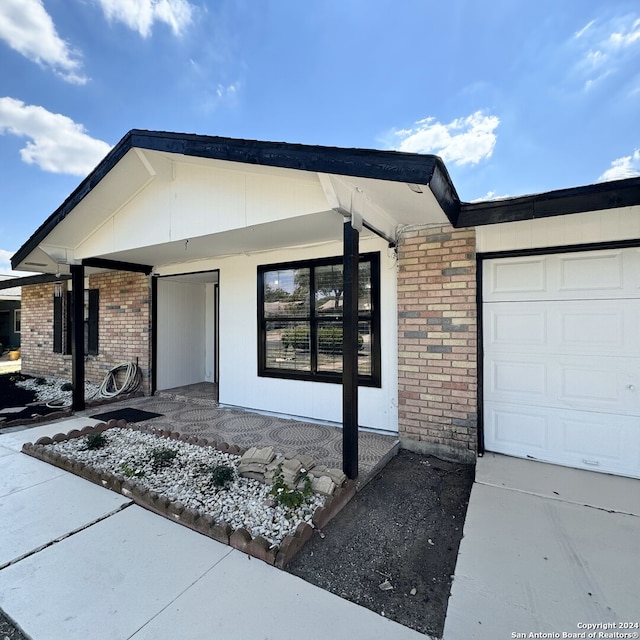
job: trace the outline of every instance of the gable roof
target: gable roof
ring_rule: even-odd
[[[332,147],[228,138],[195,134],[139,130],[134,129],[128,132],[61,205],[39,227],[11,259],[12,267],[17,268],[47,237],[103,180],[131,149],[136,149],[251,165],[375,180],[391,183],[405,183],[413,190],[419,190],[426,185],[453,227],[460,228],[640,205],[640,177],[499,200],[468,203],[461,202],[444,164],[438,156],[391,151]]]
[[[138,130],[133,129],[127,133],[56,211],[52,213],[11,259],[13,269],[17,267],[47,236],[103,179],[132,148],[209,159],[362,178],[404,183],[411,185],[428,186],[449,220],[455,225],[460,209],[460,201],[442,160],[436,156],[389,151],[354,149],[239,139],[193,134]]]

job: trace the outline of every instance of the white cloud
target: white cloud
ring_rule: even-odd
[[[490,190],[484,196],[471,200],[472,203],[490,201],[495,201],[509,199],[515,197],[508,194],[500,195],[496,195],[496,191]]]
[[[89,137],[82,125],[76,123],[64,115],[52,113],[40,106],[26,105],[21,101],[8,97],[0,98],[0,133],[8,133],[29,138],[28,144],[20,150],[21,159],[28,164],[35,164],[45,171],[83,176],[91,171],[110,149],[108,143]]]
[[[60,38],[51,17],[46,11],[41,0],[1,0],[0,5],[0,39],[4,40],[10,47],[28,59],[44,67],[49,67],[58,75],[68,82],[76,84],[83,84],[87,83],[87,78],[80,73],[81,64],[76,53],[70,48],[69,44]]]
[[[176,36],[181,35],[185,28],[191,23],[194,9],[187,0],[97,0],[101,6],[107,20],[121,22],[131,29],[138,32],[144,38],[148,37],[151,33],[154,22],[162,22],[169,26]]]
[[[633,63],[630,58],[637,55],[640,51],[640,18],[628,15],[621,17],[617,17],[606,22],[598,22],[593,20],[574,35],[575,44],[580,50],[580,60],[578,64],[578,70],[582,76],[586,78],[584,86],[587,90],[593,88],[595,83]]]
[[[400,142],[393,145],[397,150],[418,153],[430,153],[438,155],[446,162],[452,162],[458,165],[475,164],[491,156],[496,142],[496,136],[494,132],[500,122],[498,116],[484,115],[480,110],[464,118],[458,118],[447,124],[443,124],[430,117],[416,122],[414,128],[394,131],[394,137],[399,138]]]
[[[15,271],[11,269],[11,257],[15,252],[3,249],[0,249],[0,279],[6,279],[1,276],[8,276],[25,277],[30,275],[34,275],[33,272]],[[0,290],[0,294],[2,293]]]
[[[612,161],[610,167],[598,178],[598,182],[602,182],[640,176],[640,149],[636,149],[631,155],[622,157]]]

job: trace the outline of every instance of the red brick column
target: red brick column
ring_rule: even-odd
[[[477,444],[477,352],[475,232],[471,229],[455,230],[448,225],[434,228],[409,228],[400,235],[398,247],[399,274],[398,279],[398,342],[399,429],[402,447],[458,460],[474,461]]]

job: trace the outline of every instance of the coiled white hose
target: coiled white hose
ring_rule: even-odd
[[[126,394],[135,392],[139,386],[142,378],[141,371],[135,362],[125,362],[115,366],[108,371],[97,391],[87,399],[100,398],[113,398],[122,394]],[[67,408],[72,405],[72,401],[63,395],[46,403],[47,408]],[[124,369],[124,378],[120,386],[117,385],[116,374]]]

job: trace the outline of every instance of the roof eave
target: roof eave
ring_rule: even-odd
[[[389,151],[315,146],[280,142],[269,142],[167,132],[139,130],[134,129],[128,132],[53,214],[41,225],[14,255],[10,262],[15,270],[21,263],[47,236],[100,182],[131,148],[135,148],[240,163],[269,166],[297,170],[408,183],[429,186],[440,205],[452,224],[456,223],[460,210],[460,203],[452,182],[441,159],[436,156]]]
[[[470,203],[462,203],[456,227],[470,227],[518,221],[626,207],[640,205],[640,177],[626,179],[602,183],[501,200]]]

